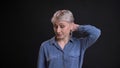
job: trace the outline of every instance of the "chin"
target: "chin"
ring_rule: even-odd
[[[58,40],[64,39],[64,37],[56,37],[56,39],[60,39]]]

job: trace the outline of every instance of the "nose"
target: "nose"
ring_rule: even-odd
[[[61,32],[61,28],[59,26],[57,29],[56,27],[56,32],[59,33]]]

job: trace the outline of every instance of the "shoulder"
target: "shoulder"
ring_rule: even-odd
[[[52,39],[52,38],[45,41],[42,42],[40,47],[46,47],[50,45],[52,40]]]
[[[80,42],[79,38],[73,37],[72,36],[72,41],[75,42]]]
[[[50,40],[51,39],[44,41],[41,43],[41,47],[45,47],[45,46],[49,45],[50,41],[49,43]]]

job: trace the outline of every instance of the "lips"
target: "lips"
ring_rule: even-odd
[[[62,34],[56,34],[56,36],[62,36]]]
[[[61,34],[57,34],[57,36],[63,36]]]

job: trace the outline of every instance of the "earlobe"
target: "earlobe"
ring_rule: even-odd
[[[69,30],[73,31],[73,23],[71,23],[71,29]]]
[[[72,35],[72,30],[70,30],[70,35]]]

